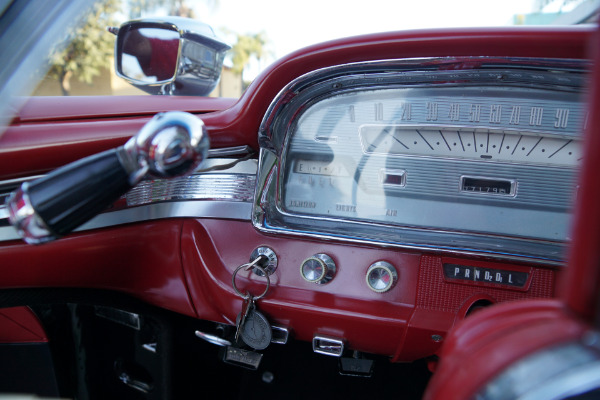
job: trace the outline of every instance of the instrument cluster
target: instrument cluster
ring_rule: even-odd
[[[449,252],[481,254],[504,259],[522,259],[547,263],[560,263],[569,234],[570,208],[577,190],[575,178],[581,159],[581,135],[588,117],[581,104],[584,63],[546,60],[472,59],[451,60],[437,59],[346,65],[313,73],[292,82],[273,104],[261,128],[261,156],[258,177],[260,183],[253,215],[254,225],[263,231]]]

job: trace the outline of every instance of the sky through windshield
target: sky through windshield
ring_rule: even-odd
[[[348,0],[305,0],[301,2],[294,2],[271,0],[221,0],[211,6],[204,2],[195,2],[194,8],[197,18],[224,32],[228,30],[243,34],[251,34],[264,31],[269,41],[270,58],[253,67],[254,73],[271,62],[295,50],[315,43],[338,38],[362,34],[387,31],[429,28],[454,27],[498,26],[511,25],[515,15],[531,13],[536,8],[536,0],[409,0],[388,1],[384,0],[371,0],[364,2]]]

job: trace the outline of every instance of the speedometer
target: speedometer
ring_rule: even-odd
[[[285,134],[271,138],[281,140],[282,149],[277,164],[279,176],[272,216],[271,228],[280,222],[288,232],[419,247],[449,247],[518,256],[528,253],[559,259],[561,246],[568,239],[569,209],[576,190],[574,177],[581,158],[581,132],[588,118],[580,103],[581,73],[574,68],[522,67],[507,62],[503,69],[495,65],[488,70],[438,71],[382,71],[333,77],[305,87],[271,127],[285,127]],[[523,248],[529,239],[532,248]]]
[[[413,126],[405,126],[396,124],[386,125],[365,124],[358,129],[364,153],[381,154],[391,156],[403,156],[414,155],[492,161],[574,167],[578,165],[580,158],[580,141],[569,137],[561,137],[554,134],[541,134],[529,131],[525,128],[521,130],[505,131],[493,129],[468,129],[443,125],[431,127]]]

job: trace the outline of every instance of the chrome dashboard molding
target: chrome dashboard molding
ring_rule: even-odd
[[[129,191],[125,196],[128,206],[130,207],[159,202],[182,200],[214,200],[252,202],[255,185],[255,175],[231,174],[206,174],[204,175],[193,175],[183,178],[168,180],[152,180],[141,182]]]
[[[153,180],[143,181],[131,190],[125,197],[130,196],[132,200],[128,208],[101,213],[75,231],[79,232],[133,223],[171,218],[210,218],[249,221],[251,212],[256,175],[257,161],[252,159],[239,162],[225,171],[212,171],[172,180]],[[21,239],[15,230],[8,222],[8,212],[3,203],[0,207],[0,242]],[[229,163],[232,159],[207,159],[202,168],[209,168]],[[38,177],[30,177],[0,182],[0,188],[9,185],[18,187],[21,182],[29,181]],[[210,193],[205,192],[193,184],[202,181],[209,184]],[[153,197],[152,193],[158,188],[171,188],[175,190],[161,191],[159,196]],[[191,188],[196,188],[195,192],[188,192],[189,186],[186,181],[191,182]],[[211,184],[219,182],[216,186]],[[240,154],[236,149],[235,154]],[[242,151],[248,151],[244,147]]]
[[[342,93],[357,87],[369,86],[374,87],[382,85],[381,78],[370,81],[366,78],[373,74],[384,74],[418,72],[424,76],[418,78],[407,76],[403,84],[415,86],[439,82],[440,76],[433,74],[427,77],[427,73],[445,71],[449,81],[456,80],[455,75],[461,71],[477,72],[484,69],[491,74],[484,76],[465,76],[461,79],[490,79],[498,85],[525,84],[540,87],[559,87],[564,90],[573,91],[583,86],[585,82],[582,72],[591,65],[590,61],[571,59],[477,57],[444,57],[393,59],[345,64],[319,69],[298,77],[281,90],[270,105],[261,123],[259,131],[259,146],[276,152],[283,148],[274,133],[275,121],[280,119],[281,114],[289,104],[295,101],[300,94],[323,82],[329,82],[331,91]],[[558,75],[532,81],[528,77],[550,69],[554,71],[579,73],[578,78]],[[493,69],[521,69],[528,68],[528,74],[504,75]],[[354,74],[357,78],[346,85],[339,81]],[[319,99],[313,99],[313,103]]]
[[[234,157],[235,156],[244,156],[254,153],[253,149],[250,146],[245,145],[241,146],[237,146],[224,148],[208,149],[208,157],[211,158]]]
[[[208,201],[177,201],[151,204],[100,214],[74,231],[81,232],[126,224],[172,218],[204,218],[227,219],[249,221],[251,212],[252,204],[248,202]],[[20,240],[20,237],[12,226],[0,226],[0,241]]]
[[[31,176],[29,177],[12,179],[8,180],[0,181],[0,195],[1,195],[7,190],[4,188],[9,188],[19,186],[23,183],[29,181],[37,179],[42,177],[46,175],[34,175],[36,176]]]
[[[358,90],[374,90],[382,87],[394,77],[399,77],[400,82],[394,82],[397,86],[414,88],[423,87],[448,87],[464,85],[480,85],[542,89],[574,94],[580,92],[584,85],[584,72],[590,62],[583,60],[562,60],[484,57],[460,57],[456,58],[432,58],[393,60],[340,65],[315,71],[298,78],[285,87],[271,104],[260,126],[259,135],[260,152],[257,185],[252,216],[253,226],[262,233],[398,248],[433,251],[448,254],[469,255],[563,266],[567,242],[560,240],[551,240],[445,229],[425,228],[416,226],[367,222],[348,218],[331,218],[286,211],[282,204],[282,196],[285,168],[290,168],[286,160],[291,134],[300,115],[312,105],[324,99]],[[326,143],[333,137],[315,136],[315,141]]]
[[[169,201],[187,201],[191,200],[241,202],[251,202],[255,188],[256,174],[256,160],[245,160],[230,166],[226,159],[209,159],[202,166],[202,172],[193,174],[189,176],[166,180],[160,179],[142,181],[124,195],[129,207],[153,203]],[[221,165],[228,165],[226,170],[218,170]]]
[[[231,159],[223,159],[216,162],[211,159],[219,159],[227,157],[244,157],[249,156],[254,153],[253,149],[250,146],[245,145],[221,148],[208,149],[208,158],[204,163],[202,168],[209,168],[214,166],[231,162]],[[4,200],[11,192],[21,186],[22,183],[44,177],[46,175],[36,175],[0,181],[0,220],[3,220]],[[246,170],[242,170],[242,173],[255,174],[256,170],[251,168]],[[233,172],[232,168],[227,171]],[[236,173],[241,170],[236,169]]]

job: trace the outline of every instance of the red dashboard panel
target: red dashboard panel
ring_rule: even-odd
[[[294,338],[309,341],[317,334],[344,339],[351,348],[391,356],[394,361],[409,361],[436,354],[450,328],[479,300],[487,300],[492,303],[533,297],[552,297],[554,270],[459,259],[451,261],[486,268],[531,271],[531,285],[526,291],[445,281],[442,270],[443,257],[418,253],[304,240],[292,240],[261,235],[246,221],[202,220],[173,220],[129,225],[86,233],[74,234],[57,242],[34,247],[14,242],[0,248],[1,270],[4,288],[35,287],[82,287],[122,291],[154,305],[203,319],[232,324],[241,308],[241,299],[233,290],[231,279],[235,268],[249,261],[251,252],[258,246],[270,246],[279,256],[279,265],[271,280],[272,286],[267,296],[259,301],[259,306],[273,324],[292,329]],[[303,280],[299,272],[302,261],[316,253],[327,253],[334,259],[338,268],[335,278],[328,285],[317,285]],[[388,293],[375,293],[366,286],[365,277],[368,266],[379,260],[389,261],[398,270],[399,281]],[[236,281],[241,290],[257,294],[264,290],[265,280],[248,272],[241,272]]]
[[[508,290],[497,284],[486,286],[444,281],[442,269],[442,257],[411,252],[298,240],[293,241],[261,235],[245,222],[204,220],[185,222],[182,236],[183,262],[193,302],[200,318],[233,324],[241,306],[241,298],[235,294],[231,281],[234,269],[248,261],[253,250],[259,246],[268,246],[278,254],[279,266],[271,278],[272,288],[265,298],[259,301],[259,308],[269,316],[273,324],[292,328],[295,338],[310,341],[316,334],[345,339],[353,349],[392,356],[394,361],[410,361],[435,354],[440,347],[447,332],[458,319],[462,319],[470,307],[482,299],[493,303],[528,298],[552,297],[554,290],[554,271],[542,268],[457,259],[451,261],[497,270],[526,271],[531,274],[531,283],[527,290]],[[324,286],[304,281],[299,273],[302,261],[316,253],[327,253],[336,262],[337,272],[333,280]],[[376,293],[369,289],[365,280],[366,271],[371,264],[382,260],[390,262],[399,273],[398,283],[387,293]],[[236,281],[242,292],[247,289],[256,296],[264,290],[265,280],[250,273],[239,273]],[[232,243],[232,232],[237,239]]]
[[[28,99],[17,115],[14,122],[24,123],[89,119],[107,118],[115,116],[123,117],[130,116],[134,117],[143,115],[150,116],[160,112],[171,111],[183,111],[199,113],[204,113],[224,110],[232,106],[238,100],[230,98],[198,98],[178,96],[157,96],[139,95],[122,97],[106,96],[92,96],[78,97],[74,96],[52,97],[33,97]]]
[[[0,247],[0,273],[2,277],[2,288],[38,288],[42,287],[59,288],[90,288],[115,290],[131,294],[146,302],[190,316],[196,315],[189,300],[180,258],[180,235],[182,220],[165,220],[157,222],[129,225],[86,233],[74,234],[55,242],[39,246],[32,246],[19,242],[10,242]]]
[[[30,99],[25,105],[11,125],[0,137],[0,179],[9,179],[43,173],[87,156],[122,145],[130,137],[137,133],[141,128],[155,113],[175,110],[202,113],[218,111],[230,107],[235,101],[231,99],[224,99],[157,96],[136,96],[132,97],[43,97]],[[230,145],[226,139],[219,143],[219,138],[213,138],[213,147],[220,147]]]
[[[50,287],[75,287],[109,289],[131,294],[149,303],[187,315],[232,324],[242,303],[231,287],[231,274],[236,267],[248,261],[252,250],[261,245],[272,247],[280,257],[280,264],[274,276],[272,290],[258,305],[273,323],[290,328],[296,338],[310,341],[315,334],[344,338],[353,349],[391,356],[394,361],[408,361],[438,353],[449,329],[478,301],[494,303],[533,297],[553,297],[556,270],[524,265],[516,265],[457,257],[452,262],[474,267],[530,273],[527,287],[518,289],[486,283],[453,282],[444,277],[443,268],[446,259],[434,252],[427,254],[411,251],[274,237],[260,234],[246,221],[191,219],[142,223],[75,234],[51,244],[35,247],[13,242],[0,245],[0,270],[3,288]],[[213,148],[251,144],[256,149],[259,125],[271,101],[284,86],[300,75],[335,64],[394,58],[459,56],[510,56],[584,59],[591,30],[587,28],[444,30],[379,34],[316,45],[290,55],[265,71],[238,102],[205,99],[156,97],[132,102],[130,98],[92,99],[64,99],[52,106],[53,99],[34,99],[0,138],[0,180],[42,173],[79,158],[122,144],[142,126],[154,112],[175,109],[201,113],[209,130]],[[328,253],[340,268],[332,283],[320,286],[304,281],[299,274],[300,262],[316,253]],[[399,270],[399,282],[391,291],[382,294],[371,291],[365,284],[365,271],[374,261],[387,260]],[[238,282],[254,292],[263,291],[263,281],[241,273]]]

